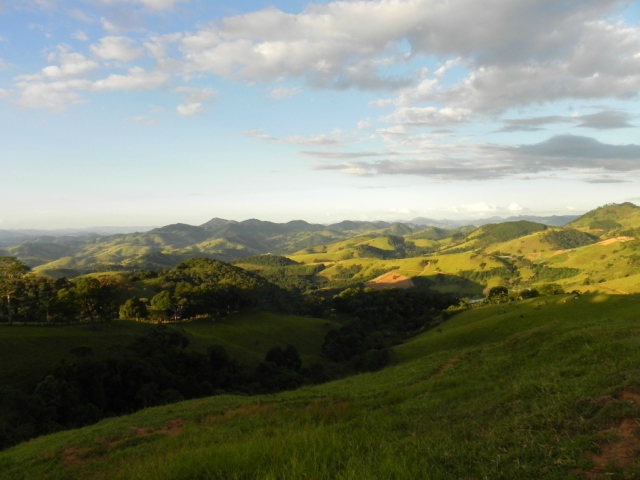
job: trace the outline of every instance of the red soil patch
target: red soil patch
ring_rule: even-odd
[[[182,428],[184,423],[183,419],[179,418],[175,418],[162,427],[157,429],[150,429],[146,427],[129,427],[134,431],[136,436],[144,436],[154,434],[158,434],[168,436],[174,435],[180,432]]]
[[[633,240],[634,239],[633,237],[625,236],[620,236],[612,238],[599,242],[597,242],[597,245],[607,245],[618,242],[622,243]]]
[[[640,460],[640,440],[638,439],[637,432],[640,423],[639,419],[624,419],[615,427],[599,432],[603,437],[612,438],[611,440],[603,439],[600,446],[602,451],[598,454],[588,454],[594,466],[591,472],[585,472],[585,478],[590,479],[602,478],[607,476],[607,470],[611,468],[624,468],[636,465]]]
[[[588,472],[579,472],[587,479],[594,479],[605,478],[611,475],[609,469],[622,469],[640,465],[640,440],[639,436],[640,418],[627,418],[620,421],[613,427],[597,432],[603,439],[599,442],[600,448],[600,454],[590,453],[588,455],[593,464],[592,470]],[[616,397],[620,400],[640,404],[640,394],[623,390]],[[598,403],[604,405],[615,398],[607,396],[597,400]]]
[[[410,278],[392,271],[384,274],[366,283],[367,286],[377,290],[391,288],[398,288],[407,289],[414,286]]]
[[[70,447],[62,452],[63,457],[63,461],[66,466],[72,466],[79,465],[87,461],[86,457],[89,452],[91,452],[91,448],[84,448]]]
[[[459,357],[452,357],[449,361],[438,370],[431,378],[438,378],[440,377],[449,370],[454,367],[457,362],[459,361]]]

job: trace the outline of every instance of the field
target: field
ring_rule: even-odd
[[[566,296],[545,297],[469,310],[396,348],[396,365],[381,371],[290,392],[252,398],[229,396],[214,397],[145,410],[130,416],[106,420],[94,426],[43,437],[0,453],[0,469],[6,479],[254,479],[258,478],[357,479],[541,479],[640,478],[640,444],[635,427],[640,419],[640,297],[593,294],[580,297]]]
[[[73,358],[72,350],[77,347],[90,347],[98,358],[108,355],[116,346],[128,343],[137,335],[155,326],[151,324],[126,321],[116,321],[105,323],[48,327],[32,326],[0,326],[0,384],[26,389],[32,388],[49,371],[65,358]],[[303,317],[265,313],[239,313],[214,322],[208,319],[182,323],[173,326],[184,331],[190,340],[192,348],[204,352],[209,345],[223,345],[231,356],[249,364],[256,364],[263,359],[268,350],[275,346],[285,347],[289,344],[294,345],[306,364],[319,361],[322,343],[327,332],[338,325],[331,321]]]

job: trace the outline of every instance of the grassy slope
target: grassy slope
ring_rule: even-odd
[[[46,373],[63,359],[71,357],[69,350],[75,347],[84,346],[92,348],[96,356],[106,356],[111,346],[129,343],[135,335],[155,326],[149,324],[125,321],[116,321],[111,323],[48,327],[22,326],[0,327],[0,384],[10,385],[20,388],[32,388]],[[242,313],[214,321],[202,320],[176,325],[189,336],[193,348],[203,351],[210,345],[217,344],[224,346],[231,355],[249,364],[255,364],[262,360],[267,351],[275,346],[284,347],[289,344],[295,345],[305,364],[319,361],[322,343],[328,330],[337,326],[334,322],[312,318],[264,313]]]
[[[194,347],[203,349],[212,344],[219,344],[225,347],[232,356],[236,356],[249,363],[257,363],[262,360],[267,352],[275,346],[286,347],[289,343],[295,346],[305,364],[320,361],[321,348],[326,334],[330,329],[340,327],[336,322],[326,320],[289,315],[281,315],[266,313],[245,313],[231,316],[223,319],[209,320],[201,320],[180,325],[190,337]]]
[[[113,322],[102,324],[94,324],[48,327],[30,326],[0,326],[0,384],[13,386],[19,388],[30,388],[65,357],[71,357],[69,349],[82,346],[92,348],[97,356],[107,355],[110,346],[130,342],[132,337],[151,327],[151,325],[132,322]]]
[[[400,364],[373,374],[362,375],[311,388],[259,398],[215,397],[146,410],[130,416],[104,421],[95,426],[44,437],[0,453],[0,468],[6,479],[191,479],[195,478],[232,479],[278,478],[341,479],[480,479],[586,478],[585,472],[599,472],[609,478],[640,478],[640,469],[633,465],[617,469],[591,456],[623,441],[634,444],[629,436],[616,437],[615,430],[605,430],[620,424],[623,419],[640,419],[640,340],[637,319],[640,297],[593,295],[580,298],[556,297],[482,308],[460,314],[437,330],[430,331],[397,349]],[[536,310],[537,301],[547,303]]]

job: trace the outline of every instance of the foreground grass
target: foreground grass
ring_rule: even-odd
[[[570,297],[554,297],[468,311],[397,349],[399,364],[379,372],[276,395],[248,398],[229,396],[215,397],[145,410],[130,416],[106,420],[94,426],[40,438],[0,453],[0,471],[6,479],[391,479],[473,479],[604,478],[640,478],[636,452],[623,458],[605,456],[615,442],[639,440],[622,436],[616,428],[624,421],[640,419],[640,332],[639,297],[593,295],[575,301]]]

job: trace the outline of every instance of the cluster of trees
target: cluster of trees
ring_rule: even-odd
[[[594,243],[598,240],[598,237],[573,229],[565,229],[561,230],[550,231],[541,238],[542,242],[548,243],[555,249],[561,250],[562,249],[569,249],[576,248]]]
[[[390,259],[397,259],[421,256],[430,254],[436,251],[436,248],[428,247],[418,247],[412,242],[406,242],[404,237],[390,235],[386,237],[389,244],[394,250],[387,250],[368,245],[359,245],[354,248],[358,256],[364,258],[376,258],[385,260]]]
[[[140,272],[94,277],[81,277],[72,281],[62,278],[56,280],[28,274],[28,267],[12,257],[0,257],[0,322],[40,322],[107,321],[117,319],[138,319],[152,317],[157,321],[203,315],[222,315],[245,308],[253,308],[272,311],[283,311],[295,304],[290,293],[260,276],[217,260],[198,258],[188,260],[171,269],[158,272]],[[140,290],[151,291],[150,298],[139,297]]]
[[[30,394],[6,387],[0,387],[0,449],[35,436],[63,429],[80,427],[110,416],[126,414],[146,407],[228,392],[250,394],[274,392],[324,380],[324,369],[319,365],[304,367],[294,346],[272,348],[256,367],[248,367],[231,358],[222,346],[211,346],[203,353],[188,349],[189,339],[176,329],[159,326],[137,338],[108,358],[94,359],[90,349],[85,348],[74,361],[68,361],[57,367],[40,382]]]
[[[506,222],[495,224],[488,224],[483,227],[483,237],[487,237],[494,241],[502,242],[514,239],[540,231],[544,231],[548,228],[546,225],[534,222],[522,220],[523,221]]]
[[[274,255],[259,255],[235,260],[232,264],[239,265],[250,268],[255,268],[254,272],[273,284],[283,289],[296,294],[308,293],[315,290],[320,286],[316,275],[325,268],[323,264],[313,265],[306,265],[296,262],[285,257]]]
[[[590,230],[603,230],[607,231],[622,227],[622,225],[612,220],[608,219],[598,220],[592,221],[589,225]]]
[[[501,286],[492,287],[489,291],[484,301],[484,304],[493,304],[509,302],[520,299],[535,298],[539,296],[556,295],[561,295],[566,293],[563,287],[554,283],[540,285],[536,288],[530,288],[509,290],[507,287]],[[579,295],[579,291],[572,291],[571,293],[575,295]]]
[[[100,278],[82,277],[72,283],[64,278],[54,280],[44,277],[28,275],[28,267],[12,257],[0,257],[0,322],[51,322],[88,321],[105,321],[117,318],[120,306],[131,293],[132,287],[125,277],[120,275],[98,277]]]
[[[458,299],[451,295],[420,291],[394,289],[377,291],[369,288],[349,288],[333,297],[332,306],[336,312],[348,315],[353,319],[339,329],[328,332],[323,345],[323,354],[333,361],[346,363],[356,371],[376,370],[383,367],[391,361],[391,347],[433,323],[443,310],[458,303]]]
[[[534,275],[531,281],[535,283],[542,282],[542,281],[551,282],[562,279],[572,277],[578,275],[582,271],[576,268],[564,267],[555,268],[547,266],[546,264],[533,264],[531,268],[533,269]]]

